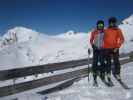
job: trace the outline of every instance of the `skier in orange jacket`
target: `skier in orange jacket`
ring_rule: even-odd
[[[114,77],[116,77],[118,79],[122,78],[120,76],[120,68],[121,70],[119,59],[119,49],[124,42],[124,38],[122,32],[120,28],[118,28],[117,23],[117,19],[115,17],[111,17],[108,21],[109,27],[106,29],[105,30],[104,42],[103,47],[105,49],[105,53],[106,57],[105,55],[107,61],[106,65],[105,69],[106,68],[107,73],[107,77],[110,78],[111,72],[111,59],[113,59],[114,68],[112,70]]]

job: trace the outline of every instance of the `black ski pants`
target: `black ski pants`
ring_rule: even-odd
[[[101,72],[104,72],[105,68],[103,67],[105,67],[104,60],[104,50],[102,49],[93,49],[93,59],[92,68],[94,80],[96,80],[97,75]]]
[[[106,72],[110,74],[111,74],[111,69],[112,71],[112,72],[114,75],[119,74],[120,76],[120,70],[121,70],[119,58],[119,49],[115,52],[114,53],[114,49],[105,49],[104,52],[105,63],[105,67],[104,67]],[[111,60],[113,60],[113,65],[115,66],[111,67]]]

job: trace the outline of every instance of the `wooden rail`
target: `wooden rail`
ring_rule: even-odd
[[[0,87],[0,97],[5,96],[11,95],[13,94],[22,92],[32,89],[39,87],[48,85],[54,83],[63,81],[68,79],[80,77],[86,75],[87,75],[88,71],[87,73],[87,67],[86,69],[78,70],[62,74],[53,76],[40,79],[27,82],[17,84],[3,87]]]
[[[22,92],[33,89],[43,86],[47,86],[47,85],[63,81],[70,79],[75,78],[85,77],[88,76],[88,68],[84,68],[84,69],[77,70],[61,74],[47,77],[41,79],[35,80],[30,81],[26,82],[13,85],[6,86],[2,87],[0,87],[0,97],[6,96]],[[133,59],[127,58],[126,59],[120,60],[121,64],[125,64],[133,61]]]
[[[24,77],[31,75],[46,73],[54,71],[62,70],[65,69],[72,68],[85,65],[88,65],[88,60],[87,58],[85,59],[75,60],[63,62],[50,64],[43,65],[31,66],[32,67],[17,68],[8,70],[4,70],[0,71],[0,81],[8,80],[11,79],[15,78]],[[120,58],[129,57],[127,56],[133,55],[133,52],[125,54],[124,53],[120,55]],[[92,61],[92,59],[90,59],[90,64]]]

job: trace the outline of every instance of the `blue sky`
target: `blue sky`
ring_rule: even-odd
[[[0,0],[0,34],[4,34],[7,30],[16,26],[22,26],[30,28],[36,30],[40,32],[47,33],[47,34],[52,35],[65,32],[69,30],[79,31],[86,32],[92,28],[95,27],[95,24],[98,19],[103,19],[107,24],[107,19],[111,16],[116,16],[120,21],[129,16],[133,13],[133,0]]]

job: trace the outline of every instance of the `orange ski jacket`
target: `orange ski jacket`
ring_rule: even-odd
[[[119,28],[115,27],[117,28],[108,28],[104,30],[105,32],[104,40],[103,47],[104,48],[120,48],[121,46],[124,42],[124,38],[122,32]]]

